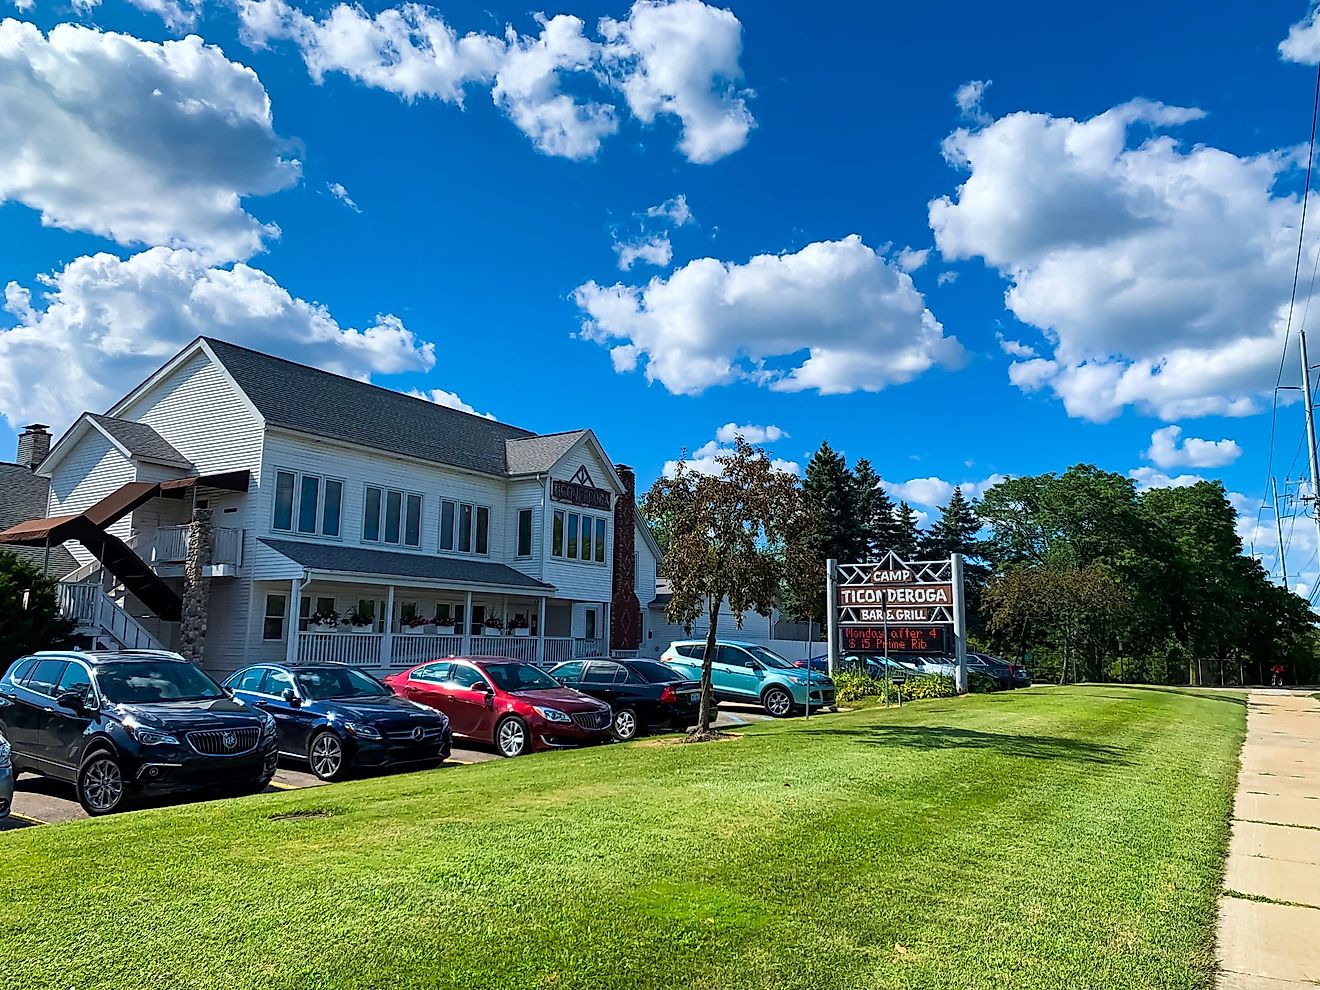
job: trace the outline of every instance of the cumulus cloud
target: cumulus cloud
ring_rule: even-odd
[[[1288,61],[1311,65],[1320,63],[1320,6],[1313,4],[1301,21],[1291,25],[1287,36],[1278,46],[1281,57]]]
[[[979,499],[988,489],[1006,479],[1004,475],[996,473],[978,481],[965,481],[956,485],[938,477],[915,478],[904,482],[893,482],[882,478],[881,485],[894,499],[925,507],[938,507],[947,504],[956,487],[969,499]]]
[[[939,273],[937,277],[937,284],[941,286],[951,284],[957,281],[958,275],[957,271],[950,270]]]
[[[1002,351],[1009,356],[1021,359],[1030,359],[1038,357],[1038,352],[1032,347],[1019,341],[1007,338],[1002,333],[996,332],[996,338]]]
[[[877,390],[911,380],[936,365],[957,366],[965,355],[956,338],[947,336],[907,274],[854,234],[841,240],[814,243],[793,254],[759,255],[744,264],[701,258],[643,286],[583,284],[576,289],[573,297],[585,314],[581,336],[609,348],[616,372],[633,371],[644,362],[646,377],[677,394],[697,394],[714,385],[748,380],[778,391],[814,390],[827,394]]]
[[[648,218],[661,219],[666,221],[677,227],[684,226],[695,220],[684,194],[678,195],[646,210],[644,215]]]
[[[1202,476],[1190,474],[1172,476],[1150,467],[1140,467],[1129,471],[1128,476],[1136,481],[1138,490],[1143,491],[1158,488],[1174,488],[1189,487],[1205,480]]]
[[[1154,431],[1146,457],[1159,467],[1167,469],[1182,466],[1198,468],[1209,468],[1220,467],[1233,463],[1243,453],[1237,442],[1231,439],[1211,440],[1190,437],[1182,439],[1182,427],[1175,425],[1170,426]]]
[[[993,83],[989,80],[971,80],[958,87],[954,95],[955,102],[963,118],[979,123],[989,122],[989,117],[982,108],[982,103],[986,89]]]
[[[264,239],[279,233],[274,225],[262,224],[243,209],[241,197],[273,193],[298,181],[300,164],[283,156],[283,143],[274,132],[268,95],[255,73],[194,36],[158,44],[76,25],[59,24],[46,36],[31,24],[9,19],[0,24],[0,202],[17,201],[39,212],[45,225],[94,233],[127,245],[159,245],[197,250],[215,262],[244,258],[260,250]]]
[[[672,258],[672,245],[667,235],[661,234],[635,241],[614,243],[614,249],[618,257],[619,270],[628,271],[639,261],[658,267],[668,267]]]
[[[1202,144],[1188,149],[1159,130],[1201,119],[1203,111],[1135,100],[1084,121],[1026,112],[1010,114],[978,129],[959,129],[945,141],[945,157],[970,173],[955,195],[931,201],[928,216],[942,255],[952,260],[979,257],[1010,281],[1005,303],[1017,318],[1044,331],[1053,353],[1012,364],[1009,378],[1023,390],[1051,389],[1074,416],[1105,422],[1130,405],[1168,420],[1213,414],[1246,415],[1258,409],[1258,396],[1274,385],[1296,250],[1298,198],[1274,191],[1278,177],[1297,163],[1294,155],[1278,151],[1245,158]],[[1134,146],[1133,131],[1152,132]]]
[[[243,263],[213,268],[199,253],[158,247],[124,259],[106,253],[78,258],[56,273],[41,277],[40,299],[34,302],[31,290],[10,281],[5,290],[4,308],[17,319],[16,325],[0,330],[0,412],[13,426],[32,421],[66,425],[83,409],[105,409],[193,338],[207,334],[357,378],[429,370],[435,363],[434,345],[420,340],[394,315],[380,315],[364,330],[341,326],[323,306],[293,296],[266,273]]]
[[[788,437],[789,433],[774,425],[767,425],[763,426],[753,424],[739,425],[731,421],[719,427],[716,432],[716,440],[723,444],[732,444],[736,438],[740,436],[748,443],[754,445],[772,444]]]
[[[372,13],[359,6],[340,2],[318,19],[284,0],[237,0],[242,38],[258,48],[277,40],[297,46],[311,75],[319,83],[332,71],[409,100],[434,99],[462,106],[468,88],[489,86],[492,99],[544,154],[583,160],[597,155],[603,139],[619,130],[618,109],[609,101],[621,95],[633,116],[647,124],[662,115],[677,117],[683,130],[679,146],[691,162],[711,162],[743,147],[754,121],[735,82],[740,79],[741,25],[734,15],[696,0],[636,0],[626,20],[602,19],[597,26],[600,40],[587,38],[582,20],[572,15],[537,16],[540,33],[526,36],[509,26],[502,37],[478,31],[460,36],[438,11],[414,2]],[[561,90],[561,80],[573,75],[578,89],[594,84],[600,99],[579,101]]]
[[[194,26],[200,13],[202,0],[129,0],[130,4],[143,12],[155,14],[160,17],[171,30],[177,31]]]
[[[905,272],[910,273],[919,269],[925,265],[931,249],[914,249],[910,247],[905,247],[896,254],[896,261],[900,269]]]
[[[442,389],[437,388],[424,391],[414,388],[407,393],[413,397],[426,400],[436,404],[491,420],[496,418],[491,412],[480,413],[472,406],[463,400],[456,393]]]
[[[721,455],[731,452],[733,448],[722,443],[718,440],[711,440],[681,461],[687,469],[699,473],[718,477],[722,472],[722,468],[717,459]],[[771,458],[771,466],[774,470],[796,476],[801,476],[801,467],[799,462],[778,458]],[[676,474],[680,460],[665,461],[662,472],[665,477],[672,478]]]
[[[333,197],[355,212],[361,213],[362,211],[351,197],[346,189],[341,183],[335,182],[331,182],[326,185],[327,189]]]

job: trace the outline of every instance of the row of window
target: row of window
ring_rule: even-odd
[[[274,512],[272,524],[273,531],[340,538],[344,482],[338,479],[278,469],[276,476]],[[423,495],[369,484],[364,491],[362,542],[417,548],[421,545]],[[444,552],[489,556],[490,549],[490,507],[454,499],[440,499],[439,549]],[[557,558],[600,564],[606,561],[607,518],[558,508],[554,512],[552,553]],[[517,520],[516,554],[520,559],[533,556],[533,509],[519,509]]]
[[[422,609],[418,601],[403,600],[398,603],[398,613],[392,626],[394,632],[402,632],[403,625],[418,616],[444,626],[464,623],[464,605],[456,602],[437,602],[433,607]],[[269,641],[284,640],[288,606],[288,595],[270,592],[266,597],[263,618],[263,639]],[[336,598],[300,596],[299,631],[309,631],[312,616],[336,613]],[[359,617],[370,619],[369,627],[374,632],[384,632],[385,601],[376,599],[359,599],[353,609]],[[506,618],[525,623],[532,637],[539,635],[539,616],[535,610],[527,607],[517,608],[511,605]],[[474,603],[468,629],[473,635],[481,633],[487,612],[487,605]],[[594,611],[587,611],[587,638],[595,638],[596,618]]]

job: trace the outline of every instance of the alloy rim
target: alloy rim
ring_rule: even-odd
[[[634,715],[629,711],[623,711],[616,714],[614,727],[617,735],[623,739],[629,739],[636,733],[636,721]]]
[[[337,773],[342,763],[342,748],[335,736],[324,734],[316,740],[313,746],[312,757],[312,765],[318,776],[329,777]]]
[[[502,725],[500,731],[500,747],[502,752],[507,755],[516,755],[521,752],[525,739],[524,732],[520,723],[510,719]]]
[[[118,805],[123,795],[123,779],[119,768],[115,762],[108,758],[102,758],[95,761],[87,770],[84,781],[84,795],[88,804],[98,811],[109,811]]]
[[[780,691],[772,691],[767,698],[767,706],[773,715],[785,715],[789,710],[791,702],[788,696],[784,693]]]

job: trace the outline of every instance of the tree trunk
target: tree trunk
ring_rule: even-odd
[[[719,600],[714,600],[710,607],[708,635],[703,657],[699,714],[699,733],[703,735],[710,731],[713,702],[713,687],[712,664],[716,647]]]

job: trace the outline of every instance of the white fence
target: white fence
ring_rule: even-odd
[[[182,563],[186,561],[189,541],[190,525],[157,528],[151,538],[150,560],[154,563]],[[215,565],[228,565],[240,566],[242,562],[243,529],[218,526],[215,530],[215,545],[211,562]]]
[[[333,632],[309,632],[299,632],[297,657],[304,662],[335,662],[368,668],[401,669],[431,660],[464,654],[463,636],[396,633],[389,637],[387,660],[386,637],[383,633]],[[472,635],[466,651],[467,655],[505,657],[531,663],[537,663],[538,638],[529,636],[496,636]],[[561,637],[544,637],[541,664],[546,667],[575,658],[603,656],[606,652],[604,640]]]

